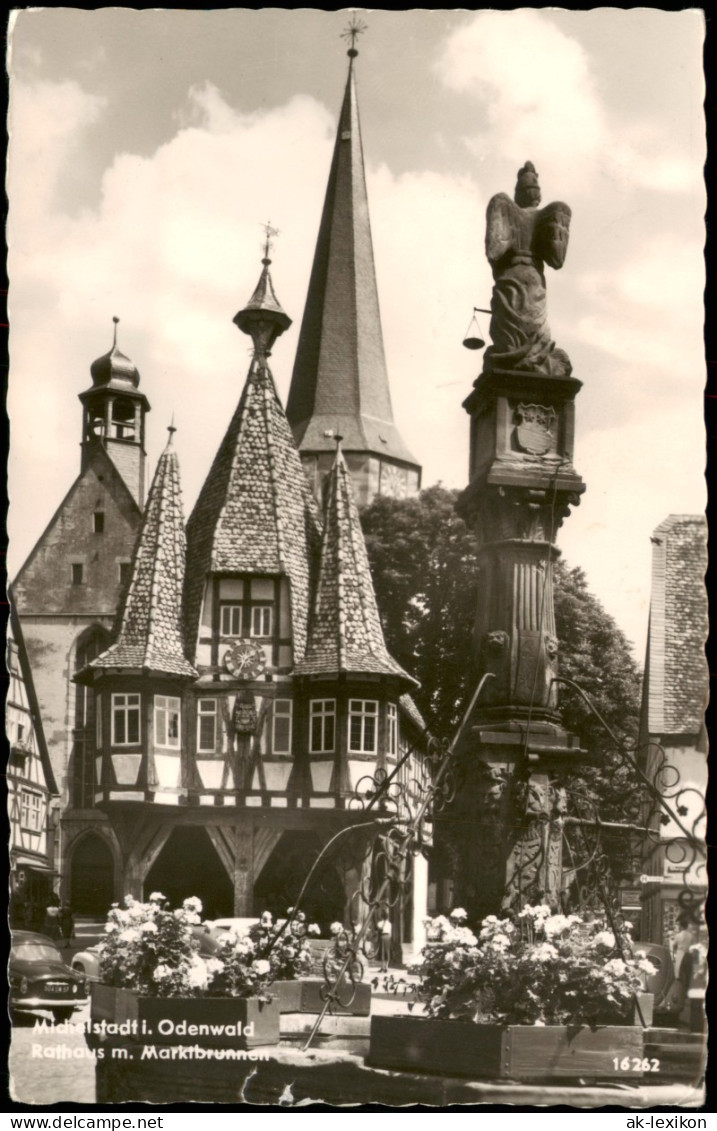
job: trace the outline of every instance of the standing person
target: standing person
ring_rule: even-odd
[[[691,921],[688,916],[682,915],[677,919],[679,930],[675,935],[672,941],[672,950],[674,962],[675,975],[678,980],[688,982],[688,970],[684,971],[686,976],[680,977],[682,965],[694,941]]]
[[[379,952],[380,972],[387,972],[390,959],[390,955],[392,932],[392,928],[386,907],[382,907],[379,913],[379,917],[376,924],[379,938]]]
[[[62,937],[65,943],[69,944],[72,939],[74,931],[74,918],[71,906],[69,902],[65,901],[61,907],[59,917],[59,926]]]
[[[45,916],[43,926],[43,933],[54,941],[58,941],[60,937],[60,908],[58,903],[50,902],[45,910]]]

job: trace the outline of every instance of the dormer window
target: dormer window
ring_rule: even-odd
[[[249,579],[229,579],[220,581],[219,618],[219,633],[222,638],[249,637],[260,639],[268,639],[273,636],[275,628],[276,589],[275,582],[269,579],[253,578]]]
[[[221,605],[221,615],[220,632],[222,637],[237,637],[242,635],[242,615],[243,609],[241,605],[232,605]]]

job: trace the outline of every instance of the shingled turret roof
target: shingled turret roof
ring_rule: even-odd
[[[338,430],[343,437],[345,451],[367,452],[418,466],[394,424],[380,320],[353,63],[356,51],[352,50],[350,65],[287,405],[287,415],[301,452],[331,451],[333,441],[324,433]]]
[[[255,336],[255,353],[240,401],[198,498],[187,527],[187,575],[185,587],[185,633],[192,652],[196,647],[206,576],[213,572],[285,575],[290,581],[294,656],[304,655],[309,608],[311,563],[318,546],[320,524],[317,506],[308,485],[294,440],[262,348],[263,335],[249,319],[247,330]],[[271,318],[275,297],[269,279],[268,286],[273,302],[260,304],[266,321]],[[239,313],[235,321],[242,326]]]
[[[120,615],[116,642],[89,665],[93,669],[138,669],[165,674],[195,678],[197,673],[185,657],[181,620],[181,599],[184,579],[186,547],[178,463],[176,454],[172,447],[172,432],[170,428],[170,439],[159,460],[149,494],[132,564],[130,583]]]
[[[418,683],[396,663],[387,651],[377,606],[365,543],[346,465],[339,450],[327,483],[327,496],[318,579],[309,628],[309,637],[304,660],[295,667],[296,675],[328,674],[342,672],[349,674],[371,673],[396,676],[415,688]]]

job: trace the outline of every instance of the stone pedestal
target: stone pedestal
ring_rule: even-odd
[[[559,903],[562,874],[562,823],[566,795],[556,784],[563,769],[586,757],[577,739],[561,726],[556,683],[559,647],[555,629],[552,571],[559,552],[555,544],[556,533],[585,488],[572,463],[574,438],[574,399],[582,384],[574,378],[492,370],[481,374],[464,406],[471,416],[471,481],[459,500],[458,511],[475,532],[479,547],[479,595],[475,621],[473,661],[477,680],[489,674],[457,753],[457,791],[452,813],[452,854],[455,862],[454,903],[465,907],[473,919],[517,909],[527,902]]]

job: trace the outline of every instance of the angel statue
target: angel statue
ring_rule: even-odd
[[[485,353],[485,370],[516,370],[555,376],[569,376],[572,368],[567,354],[552,341],[546,319],[546,287],[543,267],[546,262],[556,270],[563,266],[567,250],[571,210],[565,203],[556,202],[538,210],[541,198],[537,174],[532,162],[527,162],[518,172],[514,203],[505,192],[494,195],[488,204],[486,230],[486,256],[491,265],[495,282],[492,295],[490,332],[493,343]]]

